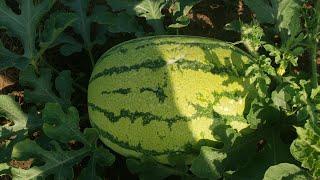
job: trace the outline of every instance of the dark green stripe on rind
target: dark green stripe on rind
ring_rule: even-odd
[[[107,139],[113,143],[125,149],[132,150],[141,153],[145,155],[155,156],[166,155],[180,155],[189,154],[193,152],[193,150],[189,147],[191,146],[190,144],[186,144],[185,146],[185,150],[175,151],[171,150],[167,150],[160,152],[153,150],[147,150],[142,148],[140,142],[137,146],[133,146],[131,145],[127,142],[121,141],[117,138],[111,134],[106,131],[100,129],[94,124],[92,124],[94,128],[98,129],[100,136]]]
[[[154,93],[157,98],[158,98],[160,103],[163,103],[168,96],[165,93],[163,88],[162,87],[158,87],[155,89],[147,87],[144,87],[140,89],[141,94],[142,93],[146,91],[148,91]]]
[[[230,49],[231,47],[226,44],[218,43],[203,43],[189,42],[185,42],[167,41],[161,41],[163,42],[152,43],[154,42],[144,44],[139,46],[135,47],[136,50],[139,50],[148,47],[152,47],[164,45],[175,45],[184,46],[188,46],[193,47],[191,46],[198,47],[199,47],[204,50],[211,50],[215,48],[217,48],[226,47]]]
[[[250,59],[254,58],[242,50],[238,48],[228,44],[225,42],[214,39],[210,39],[205,37],[195,36],[175,35],[159,35],[157,36],[151,36],[135,39],[131,39],[131,40],[120,43],[115,46],[111,48],[101,56],[96,64],[97,65],[107,57],[113,55],[113,53],[117,53],[117,52],[122,50],[124,45],[128,45],[138,43],[142,41],[149,41],[161,39],[168,38],[168,40],[163,42],[174,44],[185,45],[194,45],[201,44],[201,47],[204,48],[209,49],[207,48],[212,49],[216,47],[218,48],[225,47],[232,50],[237,53],[244,56],[248,57]],[[183,39],[190,40],[198,41],[201,40],[205,40],[206,42],[201,41],[201,43],[187,42],[183,43],[178,41]],[[161,44],[159,43],[153,43],[156,44]],[[145,43],[144,46],[146,47]],[[149,44],[151,43],[146,43]],[[140,47],[141,48],[142,44]]]
[[[91,82],[98,78],[105,76],[109,76],[115,74],[119,74],[132,71],[136,71],[140,69],[141,68],[145,68],[153,70],[155,70],[165,66],[166,64],[166,62],[162,59],[158,59],[154,60],[147,60],[139,64],[137,64],[130,66],[123,66],[108,68],[104,69],[103,71],[96,74],[91,78]]]
[[[226,97],[230,99],[237,100],[241,99],[241,98],[245,97],[245,96],[247,92],[243,91],[235,91],[231,92],[223,91],[225,92],[221,92],[219,93],[213,92],[212,95],[214,97],[213,102],[214,104],[219,102],[222,97]]]
[[[106,95],[111,94],[125,94],[123,95],[128,94],[131,92],[131,88],[120,88],[115,90],[109,91],[102,91],[101,94],[103,95],[105,95],[108,94]]]
[[[183,59],[178,59],[180,60],[175,61],[175,63],[179,69],[192,70],[198,71],[200,70],[204,72],[215,74],[227,74],[231,76],[244,76],[244,72],[242,71],[239,72],[234,68],[226,66],[220,66],[213,64],[207,64],[199,62],[199,61]],[[147,60],[139,64],[131,65],[133,66],[123,66],[108,68],[104,69],[103,71],[96,74],[91,78],[90,83],[99,78],[112,75],[115,74],[119,74],[128,72],[133,71],[137,71],[142,68],[146,68],[148,69],[155,70],[163,67],[167,65],[166,61],[162,59],[156,59],[154,60]]]
[[[168,41],[162,41],[164,42],[159,42],[155,43],[151,42],[152,43],[148,43],[135,47],[136,50],[142,49],[148,47],[152,47],[164,45],[177,45],[182,46],[199,47],[205,51],[210,50],[217,48],[227,48],[235,52],[245,56],[248,57],[250,56],[241,50],[230,45],[225,42],[214,41],[213,43],[207,43],[199,42],[201,43],[193,42],[186,42]]]
[[[141,118],[143,121],[143,125],[147,125],[148,124],[152,121],[163,121],[168,123],[169,128],[171,128],[173,124],[179,121],[187,121],[185,122],[192,120],[188,117],[182,116],[175,116],[171,118],[164,118],[160,116],[155,115],[149,112],[137,112],[139,111],[134,112],[128,111],[130,110],[123,109],[120,111],[120,115],[116,115],[115,113],[102,108],[92,103],[88,103],[88,105],[91,109],[93,111],[97,111],[104,114],[105,117],[110,121],[114,123],[114,122],[118,122],[121,118],[128,118],[133,124],[137,119]]]
[[[213,120],[219,122],[223,122],[227,120],[234,121],[239,121],[246,122],[246,119],[241,115],[236,116],[230,115],[223,115],[216,112],[213,108],[216,102],[212,102],[208,104],[206,105],[208,106],[202,106],[204,105],[197,104],[190,102],[191,105],[196,109],[196,113],[192,116],[192,118],[203,117],[211,118]]]
[[[175,62],[175,63],[179,69],[192,70],[198,71],[200,70],[207,73],[218,74],[227,74],[231,76],[244,76],[244,72],[237,72],[236,69],[226,66],[220,66],[213,64],[208,64],[202,63],[198,61],[194,61],[185,59],[181,59]]]

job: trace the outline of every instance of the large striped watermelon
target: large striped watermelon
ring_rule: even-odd
[[[139,157],[143,155],[150,155],[160,162],[169,163],[169,157],[182,156],[189,162],[193,158],[192,149],[201,139],[215,141],[210,129],[215,122],[226,119],[234,129],[240,130],[248,126],[243,117],[243,113],[245,106],[245,100],[250,88],[248,81],[244,76],[244,69],[250,57],[240,50],[229,44],[205,38],[185,36],[159,36],[136,39],[125,42],[114,47],[105,53],[96,64],[91,77],[88,92],[88,108],[92,126],[99,130],[101,140],[113,150],[125,156]]]

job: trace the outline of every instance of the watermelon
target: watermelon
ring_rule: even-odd
[[[212,125],[220,121],[227,121],[232,128],[239,131],[248,127],[243,115],[248,94],[253,90],[244,74],[244,70],[251,57],[239,49],[227,43],[206,38],[187,36],[155,36],[131,40],[117,45],[106,52],[95,65],[88,87],[88,110],[91,123],[99,132],[100,138],[108,147],[124,156],[139,158],[146,156],[152,157],[160,163],[170,164],[177,157],[182,157],[187,162],[191,162],[195,155],[195,148],[199,142],[216,142],[211,129]]]

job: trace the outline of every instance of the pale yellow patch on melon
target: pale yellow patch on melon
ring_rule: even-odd
[[[234,79],[234,82],[231,82],[226,85],[223,84],[228,80],[229,77],[225,76],[212,75],[211,73],[206,73],[201,71],[187,70],[180,71],[176,70],[170,71],[170,75],[172,89],[175,94],[175,103],[180,113],[191,116],[197,112],[193,105],[198,105],[207,106],[210,102],[214,101],[216,97],[212,95],[213,92],[217,93],[238,91],[242,92],[244,89],[243,84],[241,84],[241,79]],[[219,103],[212,108],[223,115],[241,115],[244,109],[244,102],[243,98],[237,101],[224,97],[223,97],[219,101]]]
[[[230,59],[232,51],[230,50],[232,49],[220,48],[215,48],[211,51],[217,55],[219,60],[222,66],[223,65],[227,65],[228,62],[226,60]]]
[[[250,126],[248,123],[241,121],[231,121],[229,124],[232,128],[238,131],[238,132]]]
[[[236,100],[225,97],[222,97],[217,104],[214,105],[213,108],[216,112],[222,115],[228,115],[235,116],[242,115],[243,111],[245,107],[245,100],[243,99]]]
[[[205,139],[214,140],[214,138],[212,134],[212,130],[209,128],[212,126],[213,122],[213,120],[209,118],[201,117],[198,118],[193,120],[188,123],[189,126],[188,127],[193,134],[193,139],[196,143],[197,142],[202,139]]]

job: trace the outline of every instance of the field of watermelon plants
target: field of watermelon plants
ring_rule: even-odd
[[[290,179],[301,180],[320,179],[320,92],[318,71],[320,62],[320,0],[0,0],[0,180],[15,179],[106,179],[111,180],[142,179],[146,180],[165,179],[263,179],[267,180]],[[183,135],[182,131],[190,131],[191,135]],[[158,53],[163,56],[156,60]],[[147,87],[148,83],[157,87]],[[118,85],[118,89],[108,90]]]

